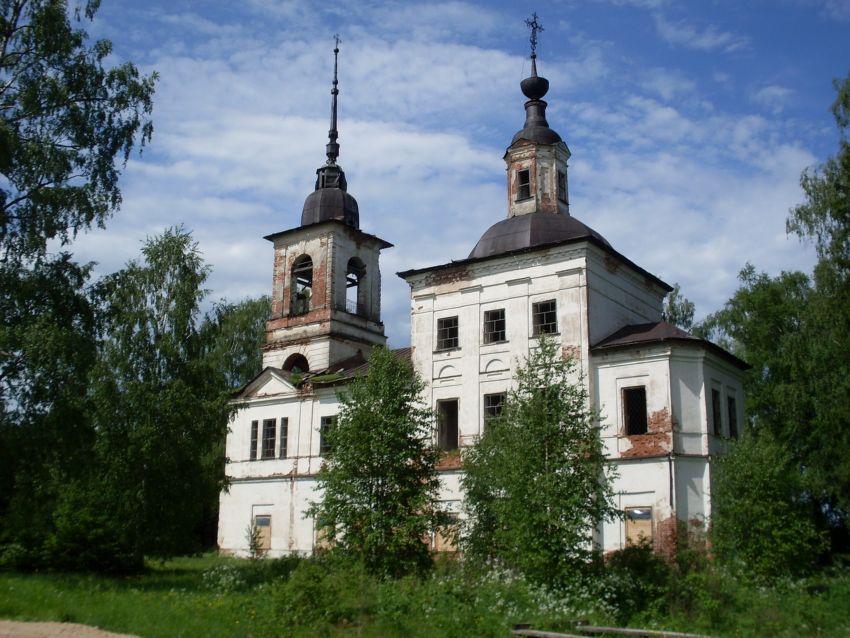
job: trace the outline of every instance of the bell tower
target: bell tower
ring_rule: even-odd
[[[315,190],[307,197],[303,207],[300,226],[264,237],[274,244],[274,258],[271,319],[266,324],[267,341],[264,347],[263,364],[295,372],[323,370],[351,357],[366,355],[373,346],[386,343],[380,309],[380,251],[393,245],[360,230],[358,203],[348,192],[344,171],[337,163],[340,149],[337,126],[339,37],[336,38],[329,141],[326,147],[327,161],[316,172]]]
[[[520,82],[521,90],[528,99],[525,103],[526,118],[523,128],[514,135],[504,157],[507,165],[508,195],[508,217],[538,212],[569,214],[567,163],[571,155],[569,149],[557,132],[550,128],[546,118],[547,103],[542,99],[548,91],[549,83],[546,78],[538,76],[536,63],[537,33],[544,30],[535,13],[525,24],[530,28],[531,60],[531,75]]]

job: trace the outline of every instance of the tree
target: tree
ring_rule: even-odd
[[[369,572],[384,577],[395,577],[423,571],[430,563],[429,548],[423,541],[443,520],[437,506],[438,479],[435,468],[438,454],[431,441],[432,413],[421,406],[423,384],[407,359],[385,348],[377,347],[370,354],[368,372],[365,376],[354,379],[341,395],[342,405],[336,424],[326,435],[331,451],[317,476],[323,498],[307,511],[323,528],[336,553],[361,561]]]
[[[223,457],[219,454],[232,407],[208,357],[203,357],[203,343],[199,333],[200,305],[205,295],[203,286],[209,271],[190,235],[181,228],[171,228],[158,238],[149,239],[142,250],[143,260],[130,262],[124,269],[101,280],[93,291],[99,305],[100,326],[99,361],[93,376],[91,392],[95,404],[93,418],[98,434],[96,449],[104,488],[111,496],[112,513],[126,524],[124,531],[137,563],[146,555],[165,555],[197,549],[197,531],[210,504],[216,501],[223,482]]]
[[[681,294],[679,285],[677,282],[670,293],[665,297],[664,306],[662,312],[662,319],[685,330],[690,330],[693,325],[693,319],[695,311],[695,304]]]
[[[221,382],[224,387],[237,388],[248,382],[262,370],[262,359],[260,349],[266,339],[266,324],[271,312],[271,300],[267,295],[254,299],[247,299],[237,303],[228,302],[223,300],[216,304],[206,317],[201,328],[205,356],[211,357],[211,363],[217,374],[222,376]]]
[[[539,582],[557,584],[582,567],[591,555],[591,537],[599,521],[618,515],[612,504],[611,476],[603,454],[598,415],[589,409],[587,390],[577,371],[574,358],[559,358],[556,343],[542,339],[516,373],[516,389],[509,393],[500,415],[489,421],[481,439],[463,454],[466,519],[461,542],[469,556],[482,561],[494,559]]]
[[[713,504],[711,534],[713,552],[719,561],[757,579],[769,581],[789,574],[800,575],[811,569],[825,547],[823,532],[817,528],[812,516],[812,508],[816,505],[807,497],[800,469],[792,460],[786,449],[766,430],[748,431],[740,442],[734,443],[730,452],[717,458],[712,483]]]
[[[44,255],[48,241],[55,238],[63,244],[94,223],[101,225],[120,204],[118,157],[126,161],[141,131],[141,144],[149,139],[153,128],[149,118],[156,75],[141,77],[136,67],[128,62],[109,69],[103,66],[112,49],[110,41],[100,40],[88,47],[86,31],[72,28],[66,0],[7,0],[2,3],[0,22],[0,170],[4,178],[0,191],[0,253],[4,262]],[[88,0],[82,8],[86,17],[92,19],[99,5],[99,0]]]

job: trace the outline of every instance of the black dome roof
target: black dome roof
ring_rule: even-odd
[[[573,217],[560,213],[533,212],[504,219],[491,226],[482,236],[469,256],[470,259],[487,257],[518,250],[526,249],[576,239],[595,239],[610,247],[608,242],[603,236]]]
[[[306,198],[302,212],[301,225],[304,226],[330,220],[339,220],[355,228],[359,228],[359,210],[358,205],[354,197],[341,188],[334,188],[326,187],[317,189]]]

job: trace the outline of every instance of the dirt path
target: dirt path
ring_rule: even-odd
[[[0,638],[133,638],[138,638],[132,635],[107,632],[93,627],[72,623],[38,622],[17,622],[0,620]]]

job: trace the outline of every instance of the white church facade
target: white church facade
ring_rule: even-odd
[[[562,356],[577,359],[594,408],[601,412],[606,457],[616,467],[616,506],[625,511],[624,520],[602,523],[591,541],[607,552],[645,535],[661,553],[671,551],[679,524],[703,524],[710,516],[711,459],[743,425],[742,374],[747,365],[724,350],[662,321],[662,302],[671,287],[615,250],[604,237],[570,215],[567,170],[570,149],[545,119],[547,80],[537,75],[534,54],[531,75],[522,82],[527,119],[506,150],[508,216],[487,229],[466,259],[399,273],[411,289],[411,347],[398,353],[409,358],[428,386],[424,400],[435,410],[434,443],[444,452],[440,465],[443,508],[461,515],[461,449],[477,441],[489,416],[498,414],[517,368],[542,334],[557,341]],[[228,488],[221,494],[218,542],[222,552],[244,554],[248,552],[247,528],[257,525],[268,554],[310,553],[322,542],[314,521],[303,515],[311,502],[320,499],[315,478],[327,450],[322,434],[332,427],[340,406],[336,392],[353,377],[365,373],[371,348],[386,343],[380,311],[380,251],[392,245],[359,229],[359,211],[337,160],[336,71],[332,90],[334,104],[327,163],[317,171],[316,188],[304,204],[300,226],[265,237],[274,244],[272,308],[263,355],[263,371],[237,394],[240,405],[226,440]]]

